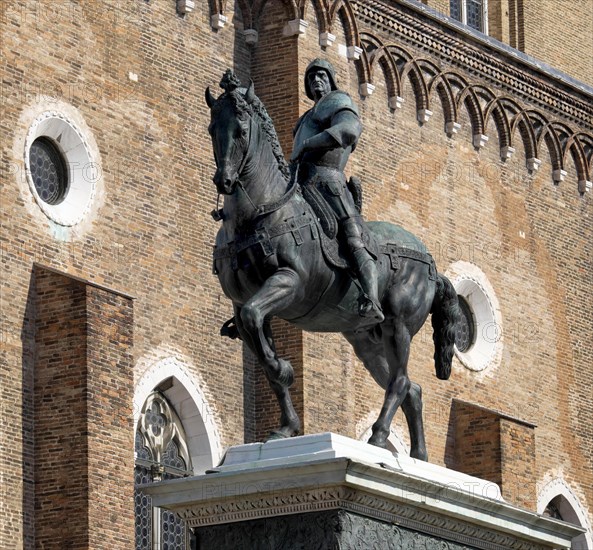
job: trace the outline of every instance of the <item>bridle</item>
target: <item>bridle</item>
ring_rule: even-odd
[[[252,199],[240,178],[252,151],[252,125],[256,124],[253,114],[249,118],[250,121],[248,133],[246,138],[248,144],[238,169],[237,170],[237,184],[244,194],[256,212],[256,217],[266,215],[277,210],[286,204],[293,196],[297,188],[298,174],[299,164],[297,163],[293,174],[290,180],[289,187],[281,198],[271,203],[265,203],[257,206]],[[217,197],[216,212],[219,212],[220,192]],[[216,163],[218,168],[218,161],[215,154]]]

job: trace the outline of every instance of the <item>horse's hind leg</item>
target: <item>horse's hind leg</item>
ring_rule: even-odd
[[[346,332],[342,334],[352,346],[357,356],[375,380],[383,389],[387,388],[389,380],[389,366],[384,353],[384,347],[382,341],[377,342],[371,336],[370,331],[357,331],[353,332]]]
[[[422,391],[420,385],[414,382],[411,382],[409,391],[401,405],[403,411],[406,417],[410,435],[411,447],[410,456],[424,461],[428,461],[428,456],[426,448],[422,415]]]

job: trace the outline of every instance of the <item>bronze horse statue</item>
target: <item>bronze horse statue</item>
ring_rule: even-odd
[[[419,239],[399,226],[382,222],[369,222],[368,226],[376,242],[380,297],[385,319],[380,325],[371,325],[359,315],[357,281],[345,267],[321,228],[318,218],[304,198],[283,156],[272,121],[253,89],[253,83],[245,90],[233,75],[229,84],[228,73],[225,91],[217,100],[207,88],[206,100],[211,112],[210,132],[217,168],[213,179],[219,194],[224,194],[224,208],[213,212],[215,219],[222,219],[214,252],[214,270],[225,294],[233,303],[236,328],[241,338],[256,355],[278,400],[281,411],[280,425],[269,438],[290,437],[299,434],[300,421],[291,401],[289,387],[293,381],[293,368],[288,361],[277,356],[270,324],[273,315],[284,319],[305,330],[342,333],[375,380],[385,391],[384,401],[379,417],[373,425],[369,443],[385,448],[393,418],[399,406],[403,409],[409,427],[412,457],[427,460],[422,414],[421,386],[409,379],[407,369],[411,341],[431,313],[434,332],[436,375],[441,379],[449,378],[459,309],[457,295],[450,281],[438,273],[433,260]]]

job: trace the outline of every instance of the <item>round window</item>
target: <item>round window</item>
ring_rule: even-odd
[[[81,130],[80,124],[76,124],[62,113],[49,111],[39,115],[30,127],[25,143],[25,162],[28,185],[38,205],[48,218],[63,226],[73,226],[82,221],[90,209],[101,175],[96,146],[88,145],[93,141],[89,129]]]
[[[456,331],[456,344],[458,351],[463,353],[468,351],[475,342],[476,337],[475,322],[474,316],[470,307],[466,299],[462,296],[458,295],[461,316]]]
[[[50,205],[56,205],[63,201],[68,187],[68,173],[66,164],[63,156],[57,145],[51,139],[44,137],[40,137],[35,140],[31,146],[29,154],[31,175],[34,185],[41,200]]]

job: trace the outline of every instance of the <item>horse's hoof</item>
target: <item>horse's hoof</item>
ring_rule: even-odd
[[[426,449],[412,449],[410,453],[410,457],[419,460],[426,462],[428,462],[428,455]]]
[[[265,442],[281,439],[289,438],[297,435],[298,431],[296,432],[290,428],[281,428],[277,430],[272,430],[266,439]]]
[[[372,435],[368,440],[368,444],[381,448],[386,448],[387,446],[387,440],[385,437]]]

